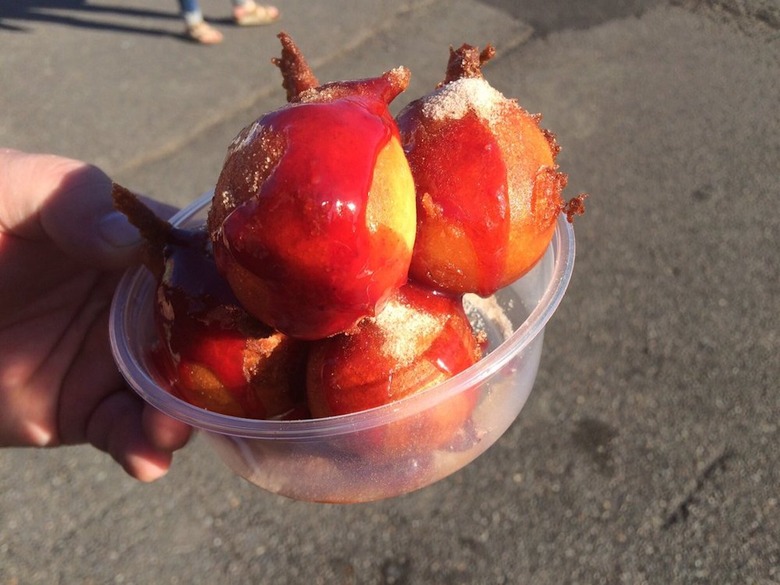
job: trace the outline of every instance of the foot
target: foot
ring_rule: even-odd
[[[211,45],[220,43],[223,39],[222,33],[204,21],[202,21],[196,24],[188,26],[185,32],[185,36],[189,39],[200,44]]]
[[[280,12],[275,6],[258,4],[251,0],[241,6],[235,8],[233,12],[234,19],[237,25],[242,26],[254,26],[270,24],[274,22],[280,18]]]

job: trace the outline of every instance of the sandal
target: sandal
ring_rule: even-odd
[[[234,11],[234,19],[236,24],[240,26],[254,26],[270,24],[276,21],[280,18],[280,12],[275,6],[258,4],[250,0],[245,5],[240,7]]]
[[[222,33],[204,21],[188,26],[185,32],[185,36],[189,39],[200,44],[211,45],[221,43],[223,39]]]

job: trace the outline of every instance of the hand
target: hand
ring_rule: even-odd
[[[33,155],[0,148],[0,446],[53,446],[88,442],[111,455],[132,476],[147,482],[162,476],[170,465],[173,452],[186,444],[192,429],[148,406],[127,387],[112,358],[108,335],[108,315],[112,295],[123,269],[138,260],[140,238],[137,232],[111,204],[111,180],[100,170],[84,163],[51,155]]]

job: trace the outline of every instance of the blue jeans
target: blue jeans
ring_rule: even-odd
[[[179,0],[179,3],[182,13],[189,13],[191,14],[200,12],[199,1],[197,0]],[[240,6],[244,4],[247,0],[231,0],[232,6]]]

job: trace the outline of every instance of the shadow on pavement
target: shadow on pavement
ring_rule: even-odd
[[[118,22],[116,17],[168,19],[180,19],[176,10],[153,10],[128,7],[121,4],[109,6],[105,5],[99,6],[91,4],[86,0],[0,0],[0,33],[7,32],[29,33],[34,31],[33,24],[57,24],[81,28],[159,36],[172,36],[171,32],[161,28],[140,27],[135,24],[125,24]],[[108,18],[101,19],[101,15]]]

